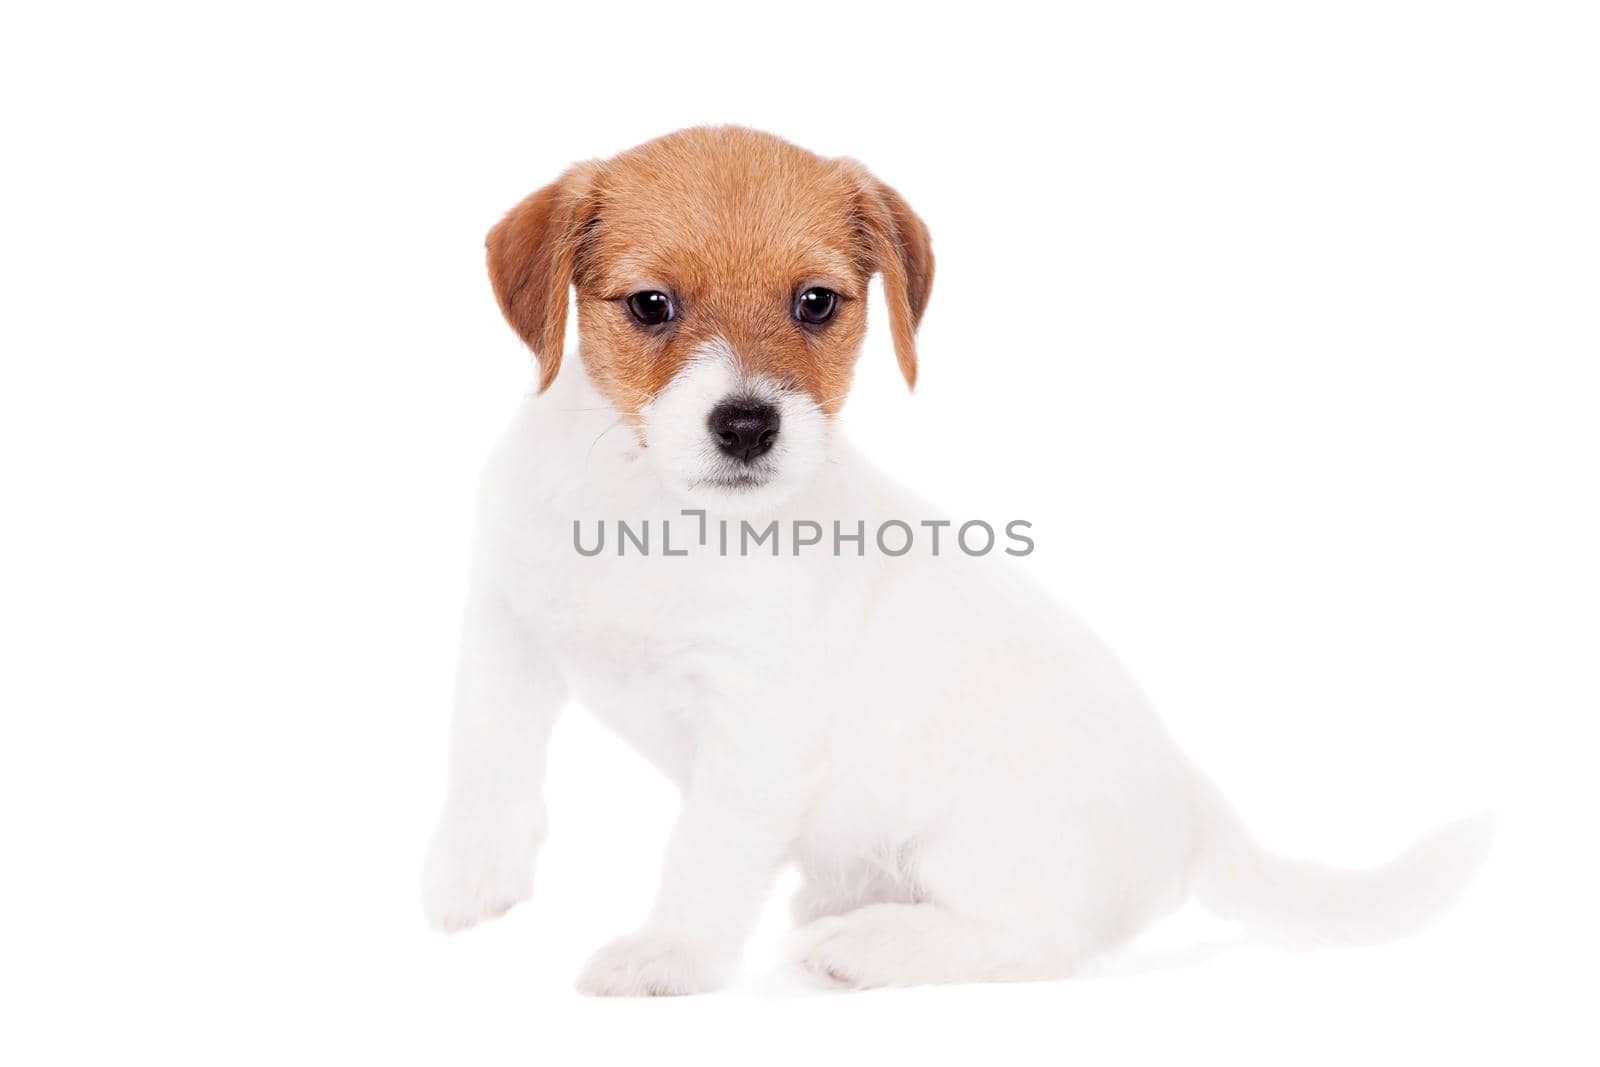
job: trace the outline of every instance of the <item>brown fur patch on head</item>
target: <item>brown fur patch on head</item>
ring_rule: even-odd
[[[867,283],[874,272],[883,272],[897,357],[909,384],[916,376],[915,332],[932,287],[933,259],[926,228],[898,195],[853,161],[825,159],[773,136],[735,126],[687,129],[641,145],[604,163],[580,165],[514,209],[489,235],[490,275],[508,320],[541,359],[541,390],[553,380],[561,355],[568,281],[576,287],[582,356],[591,379],[619,410],[631,415],[654,398],[698,348],[720,338],[745,368],[806,392],[825,412],[835,413],[846,397],[865,328]],[[643,329],[629,314],[627,297],[645,290],[662,290],[673,299],[677,318],[665,326]],[[796,294],[811,286],[832,289],[840,298],[832,320],[820,327],[803,326],[794,315]]]

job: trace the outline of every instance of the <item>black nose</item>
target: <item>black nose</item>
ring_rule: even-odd
[[[725,401],[713,409],[708,419],[708,427],[722,452],[733,457],[748,461],[769,451],[778,435],[780,420],[777,410],[767,403],[741,399]]]

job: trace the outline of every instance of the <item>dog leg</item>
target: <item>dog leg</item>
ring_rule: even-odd
[[[1033,824],[1014,823],[1003,833],[995,831],[1000,822],[991,811],[972,805],[902,859],[904,878],[916,888],[914,901],[870,903],[839,915],[819,918],[800,930],[791,945],[794,958],[807,972],[831,984],[851,988],[948,983],[1045,980],[1069,976],[1085,960],[1130,936],[1145,919],[1180,898],[1177,888],[1144,888],[1134,872],[1150,872],[1145,881],[1159,887],[1161,880],[1144,858],[1117,854],[1114,827],[1081,826],[1082,820],[1035,812]]]
[[[422,895],[425,915],[435,927],[451,932],[497,916],[530,895],[535,855],[545,833],[545,811],[542,796],[546,742],[565,695],[564,683],[509,607],[491,594],[473,598],[464,620],[451,739],[448,793],[424,863]]]
[[[873,903],[843,914],[816,919],[796,934],[794,956],[801,967],[823,982],[848,989],[962,982],[1039,980],[1059,977],[1070,971],[1070,954],[1044,937],[1025,937],[1018,931],[961,915],[938,903]]]
[[[747,750],[733,759],[726,752],[700,758],[686,794],[683,808],[670,840],[656,904],[644,927],[603,947],[587,962],[576,983],[580,991],[595,995],[624,996],[680,995],[712,990],[726,982],[780,865],[788,855],[808,794],[801,774],[754,759]]]

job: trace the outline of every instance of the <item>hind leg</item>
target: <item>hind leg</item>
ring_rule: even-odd
[[[1129,853],[1127,840],[1101,840],[1093,827],[1057,825],[1033,828],[1052,832],[999,834],[977,824],[948,827],[941,836],[907,858],[918,892],[913,900],[873,903],[811,921],[796,937],[796,957],[801,966],[823,980],[850,988],[947,983],[1044,980],[1068,976],[1087,958],[1131,936],[1168,899],[1175,904],[1180,894],[1175,884],[1147,865],[1149,857]]]
[[[1070,971],[1070,954],[1045,938],[1021,936],[1021,932],[961,915],[935,902],[916,903],[877,903],[813,921],[801,933],[797,961],[806,971],[831,984],[851,988],[989,981],[1025,981],[1060,977]]]
[[[953,879],[944,879],[923,863],[918,873],[932,876],[912,894],[889,900],[864,895],[851,906],[830,882],[808,883],[805,913],[796,917],[809,920],[792,942],[795,959],[804,970],[828,984],[850,988],[1055,978],[1070,972],[1073,953],[1043,929],[1044,921],[1030,921],[991,891],[989,900]]]

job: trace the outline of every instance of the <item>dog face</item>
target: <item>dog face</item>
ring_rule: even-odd
[[[775,137],[739,127],[681,130],[605,161],[579,164],[514,208],[488,235],[489,271],[502,312],[538,357],[541,391],[554,380],[561,362],[569,287],[576,289],[581,359],[591,380],[633,430],[669,485],[692,500],[753,507],[774,504],[803,486],[824,460],[832,419],[846,398],[865,329],[868,280],[882,272],[895,349],[908,385],[916,375],[914,336],[930,291],[934,262],[926,228],[898,195],[853,161],[821,158]]]

